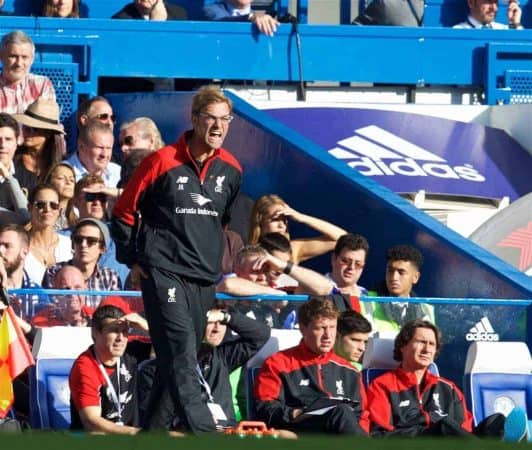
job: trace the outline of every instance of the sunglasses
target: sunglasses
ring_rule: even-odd
[[[92,117],[102,121],[106,121],[110,120],[114,123],[116,123],[116,116],[112,114],[106,113],[100,113],[102,114],[97,114]]]
[[[100,238],[83,236],[79,235],[73,235],[72,238],[73,243],[77,245],[81,245],[85,240],[86,242],[88,247],[91,247],[97,244],[102,244],[102,240]]]
[[[130,135],[123,137],[121,144],[120,142],[120,145],[133,146],[135,142],[135,137]]]
[[[48,208],[52,210],[57,210],[61,207],[60,206],[59,202],[51,201],[38,200],[33,202],[33,206],[39,210],[40,211],[42,211]]]
[[[85,201],[90,202],[99,201],[103,203],[107,202],[107,195],[103,193],[85,193],[84,195]]]

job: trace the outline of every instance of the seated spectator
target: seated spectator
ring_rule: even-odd
[[[35,176],[24,168],[17,168],[13,161],[19,136],[19,128],[17,122],[8,114],[4,113],[0,113],[0,223],[11,223],[26,224],[30,219],[30,215],[28,210],[27,199],[23,189],[35,184]]]
[[[12,224],[0,225],[0,259],[5,267],[6,279],[2,283],[3,287],[10,289],[30,289],[39,288],[42,286],[31,280],[27,272],[24,268],[25,260],[29,251],[30,240],[28,232],[20,225]],[[17,316],[29,321],[39,309],[49,304],[49,300],[47,296],[32,294],[26,294],[22,295],[11,296],[11,303]]]
[[[137,378],[137,360],[127,352],[129,328],[137,328],[147,331],[147,322],[139,315],[112,305],[104,305],[95,310],[91,327],[94,344],[77,358],[72,368],[69,379],[71,395],[71,428],[100,433],[113,434],[135,434],[139,431],[138,424],[138,402],[136,382]]]
[[[383,25],[400,26],[417,27],[422,26],[425,4],[424,0],[372,0],[362,13],[354,19],[353,24],[360,25]]]
[[[56,232],[54,227],[59,215],[60,204],[59,203],[59,194],[53,186],[45,184],[40,184],[34,188],[29,197],[29,205],[31,218],[30,223],[30,250],[25,260],[24,267],[32,281],[41,282],[47,267],[55,265],[57,263],[70,260],[72,255],[71,243],[69,238]]]
[[[280,233],[273,232],[275,233],[267,233],[261,236],[259,240],[259,245],[270,254],[286,262],[292,260],[292,251],[290,242],[286,236]],[[266,274],[268,285],[277,289],[281,289],[289,293],[293,293],[298,285],[297,281],[283,272],[272,270],[268,270]]]
[[[43,287],[49,287],[54,285],[54,278],[61,268],[67,265],[72,265],[76,267],[81,271],[89,289],[94,290],[120,290],[122,287],[122,283],[118,274],[115,270],[100,265],[99,260],[101,256],[109,245],[110,241],[110,234],[107,225],[97,219],[89,218],[79,220],[73,229],[71,237],[73,252],[73,257],[70,261],[56,264],[48,267],[43,279]],[[101,300],[100,296],[92,296],[87,300],[88,306],[95,308]]]
[[[377,296],[384,296],[397,297],[399,301],[387,303],[368,302],[364,303],[364,315],[372,322],[374,330],[382,334],[396,333],[407,322],[416,318],[422,318],[434,322],[434,311],[432,306],[427,304],[408,303],[407,298],[417,296],[412,287],[419,281],[421,267],[423,263],[423,256],[416,248],[409,245],[397,245],[388,249],[385,284],[380,286],[377,290]]]
[[[120,167],[118,164],[111,162],[112,150],[114,142],[113,130],[108,125],[97,122],[93,122],[82,128],[78,136],[78,150],[66,161],[74,168],[77,182],[86,174],[98,175],[102,177],[106,186],[115,188],[120,178]]]
[[[292,252],[292,260],[296,265],[309,259],[320,255],[332,250],[334,247],[338,238],[346,233],[346,231],[337,226],[318,218],[303,214],[289,207],[281,198],[276,195],[265,195],[256,200],[252,210],[250,222],[249,243],[253,244],[257,243],[262,235],[272,232],[278,232],[286,236],[290,241]],[[288,232],[288,220],[290,219],[303,224],[323,234],[322,235],[310,238],[292,239]]]
[[[76,114],[77,126],[80,131],[85,128],[94,123],[98,123],[106,125],[113,130],[116,119],[111,106],[107,99],[102,96],[95,96],[81,103]]]
[[[364,236],[349,233],[340,237],[337,242],[331,257],[331,272],[326,275],[334,284],[341,295],[345,296],[348,301],[347,303],[354,311],[361,312],[361,305],[359,300],[361,296],[367,296],[368,292],[366,288],[362,287],[357,284],[363,272],[369,250],[369,244]]]
[[[17,150],[16,158],[19,159],[23,166],[38,177],[38,182],[43,182],[45,177],[54,165],[61,161],[64,148],[64,130],[59,118],[60,117],[59,106],[55,101],[41,98],[39,98],[27,108],[24,114],[15,114],[14,117],[22,126],[23,138],[23,143]]]
[[[79,0],[45,0],[42,13],[44,17],[72,18],[80,18],[79,5]]]
[[[0,111],[8,113],[24,113],[31,104],[40,97],[50,100],[56,100],[54,88],[52,82],[45,76],[29,73],[34,60],[35,47],[30,37],[22,31],[16,30],[4,35],[0,44],[0,60],[2,64],[2,70],[0,78]]]
[[[203,10],[206,20],[217,21],[226,21],[251,22],[256,25],[259,31],[269,36],[273,36],[276,31],[279,24],[278,20],[266,12],[262,11],[253,11],[251,5],[253,0],[223,0],[204,6]]]
[[[58,326],[90,326],[94,309],[86,305],[86,298],[84,295],[75,294],[71,295],[53,295],[54,303],[40,310],[33,318],[31,322],[33,326],[41,327]],[[83,290],[87,289],[87,284],[81,272],[77,267],[70,265],[66,265],[58,271],[53,280],[51,288],[56,289]]]
[[[138,19],[162,21],[169,20],[187,20],[187,15],[186,10],[178,5],[172,4],[162,0],[135,0],[132,2],[127,4],[118,12],[111,17],[114,19]]]
[[[122,152],[121,158],[124,162],[134,149],[147,149],[153,151],[160,149],[165,145],[155,122],[151,119],[147,117],[139,117],[121,124],[118,138],[121,152]]]
[[[361,362],[370,334],[372,330],[370,322],[357,312],[352,310],[346,310],[341,313],[338,319],[336,340],[335,345],[335,352],[343,358],[351,362],[351,364],[359,370],[363,368]]]
[[[521,20],[522,11],[517,0],[508,0],[507,12],[508,24],[503,24],[494,21],[498,10],[498,0],[466,0],[470,11],[466,21],[457,24],[452,28],[490,29],[507,29],[509,28],[522,29]]]
[[[200,381],[209,399],[209,403],[219,405],[220,409],[211,407],[211,411],[218,427],[236,426],[235,411],[233,401],[233,390],[230,383],[230,374],[237,369],[243,367],[250,358],[256,354],[267,341],[270,335],[269,327],[245,316],[233,309],[224,309],[219,305],[208,312],[204,338],[198,352],[198,363],[201,374]],[[155,370],[155,360],[143,369],[139,378],[139,389],[143,392],[149,392]],[[228,329],[238,337],[224,340]],[[141,404],[146,396],[141,394]]]
[[[360,374],[349,362],[336,355],[333,350],[336,334],[338,311],[331,301],[318,298],[312,298],[299,308],[299,318],[300,328],[303,338],[299,345],[276,353],[266,359],[255,383],[255,395],[257,402],[257,414],[260,420],[265,421],[269,427],[282,428],[297,432],[300,431],[324,433],[366,435],[369,430],[369,425],[365,391]],[[322,414],[311,415],[307,413],[314,409],[325,409]]]
[[[438,355],[441,347],[441,335],[439,329],[432,323],[420,319],[416,319],[405,324],[395,338],[394,349],[394,359],[400,362],[398,368],[376,378],[371,384],[368,390],[368,397],[372,434],[388,436],[466,436],[472,433],[502,438],[505,426],[505,416],[499,413],[489,416],[473,430],[472,414],[467,409],[462,392],[451,381],[433,374],[427,370]],[[521,435],[526,435],[527,421],[525,417],[511,424],[521,423],[523,428]],[[514,415],[524,415],[523,411],[515,410]]]
[[[75,222],[76,218],[71,204],[74,196],[74,187],[76,183],[74,170],[67,162],[61,162],[54,165],[49,171],[44,180],[44,182],[50,184],[55,187],[59,194],[60,213],[55,225],[55,230],[59,231],[69,227],[70,221]],[[72,215],[69,219],[68,214]]]

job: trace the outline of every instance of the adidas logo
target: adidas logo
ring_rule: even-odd
[[[425,177],[429,176],[450,179],[461,179],[474,182],[483,182],[487,179],[469,164],[451,167],[445,159],[430,152],[375,125],[371,125],[355,130],[355,135],[337,142],[338,147],[328,150],[331,155],[341,160],[346,160],[348,165],[366,176],[390,176],[399,175],[413,177]]]
[[[472,327],[466,335],[466,341],[499,341],[499,335],[496,333],[487,317],[484,317]]]

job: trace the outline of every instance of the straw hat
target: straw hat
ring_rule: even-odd
[[[59,119],[60,113],[58,104],[52,100],[42,98],[38,98],[36,101],[29,105],[24,114],[13,114],[13,117],[21,124],[33,128],[51,130],[63,134],[65,134],[63,126]]]

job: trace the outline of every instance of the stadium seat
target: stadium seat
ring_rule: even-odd
[[[69,374],[74,361],[74,359],[63,359],[51,358],[37,360],[35,366],[31,367],[29,372],[30,386],[30,424],[32,428],[61,430],[69,428],[71,419],[70,414],[70,393],[68,381]]]
[[[248,420],[254,420],[256,417],[256,411],[254,397],[254,382],[265,359],[272,354],[285,349],[298,345],[301,339],[301,334],[299,330],[290,330],[272,329],[270,338],[255,356],[249,360],[247,364],[246,381],[247,411],[247,416]]]
[[[363,364],[362,375],[363,381],[366,388],[378,376],[388,371],[397,367],[399,363],[393,359],[394,339],[371,337],[368,341],[367,347],[363,359],[362,366]],[[437,365],[433,362],[429,367],[429,371],[435,375],[439,375],[439,371]]]
[[[29,369],[30,397],[30,425],[35,428],[67,429],[70,425],[70,393],[68,379],[71,368],[75,359],[92,344],[91,331],[90,327],[50,327],[39,329],[35,338],[32,351],[36,364]]]
[[[464,393],[476,425],[486,417],[494,413],[501,413],[508,415],[514,407],[519,407],[526,411],[528,416],[532,417],[532,362],[530,352],[525,342],[474,342],[469,347],[466,359],[464,381]]]

